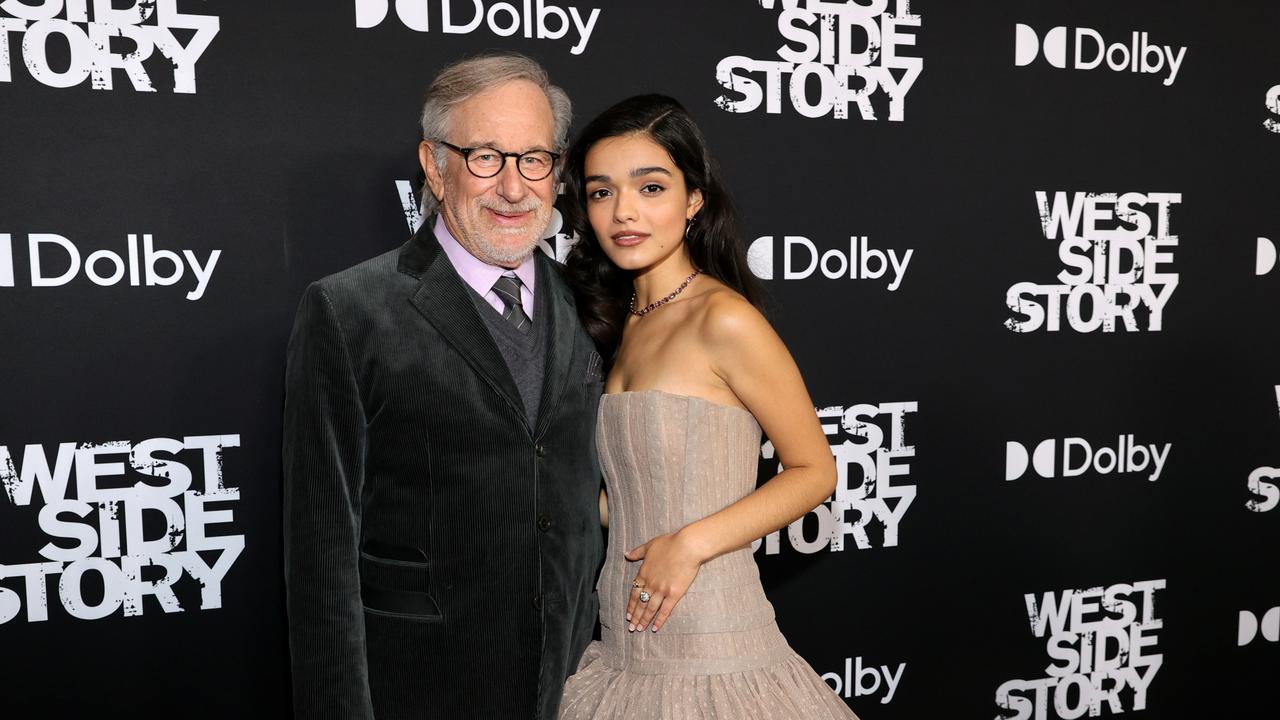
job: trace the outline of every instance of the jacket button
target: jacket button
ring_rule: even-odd
[[[532,602],[533,608],[537,611],[542,611],[543,603],[541,595],[535,595]]]
[[[545,446],[541,444],[537,444],[535,447],[535,453],[537,457],[544,457],[546,454],[546,450]]]
[[[540,532],[547,532],[553,524],[552,518],[545,514],[541,514],[537,520],[537,527]]]

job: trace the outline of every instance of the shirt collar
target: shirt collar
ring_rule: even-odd
[[[433,230],[443,250],[462,279],[480,295],[484,296],[491,291],[494,284],[501,275],[508,272],[508,268],[487,263],[474,256],[462,246],[449,230],[441,215],[437,214]],[[531,296],[534,294],[536,273],[532,252],[522,263],[513,270]]]

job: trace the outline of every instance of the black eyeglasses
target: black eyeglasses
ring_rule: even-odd
[[[505,152],[489,147],[460,147],[439,139],[440,144],[461,154],[469,171],[476,177],[491,178],[500,173],[504,166],[507,158],[515,158],[515,165],[520,175],[531,182],[544,179],[550,175],[561,154],[543,150],[532,150],[521,153]]]

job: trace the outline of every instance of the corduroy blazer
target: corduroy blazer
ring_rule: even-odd
[[[519,718],[555,719],[563,684],[591,638],[599,606],[593,590],[603,550],[598,503],[600,478],[595,441],[596,414],[603,383],[599,358],[576,316],[573,297],[553,261],[536,251],[536,295],[547,294],[549,313],[533,322],[551,322],[539,415],[531,428],[515,382],[461,279],[434,237],[430,220],[403,247],[309,285],[301,301],[288,349],[283,451],[285,567],[295,718],[346,720],[508,720]]]

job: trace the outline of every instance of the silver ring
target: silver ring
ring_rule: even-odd
[[[643,588],[643,584],[641,583],[637,580],[633,580],[632,584],[633,588]]]
[[[646,591],[641,591],[639,594],[639,598],[640,602],[646,604],[650,601],[651,597],[650,593]]]

